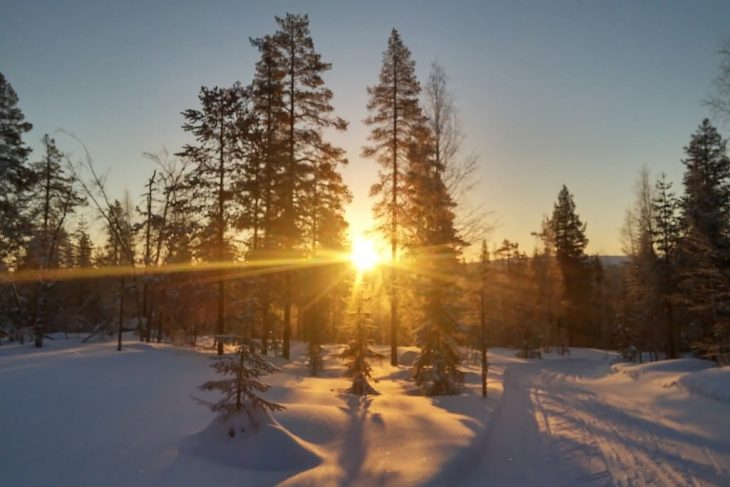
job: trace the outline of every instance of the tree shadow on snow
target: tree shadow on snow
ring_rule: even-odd
[[[382,472],[376,476],[369,472],[363,472],[362,469],[370,447],[364,435],[370,424],[384,429],[385,423],[380,413],[371,413],[369,410],[374,396],[360,396],[342,392],[338,397],[346,404],[339,408],[348,414],[349,420],[346,432],[344,436],[345,440],[339,459],[339,463],[345,473],[345,477],[340,485],[351,485],[355,483],[362,483],[368,485],[382,485],[388,482],[395,482],[397,473],[389,472]]]

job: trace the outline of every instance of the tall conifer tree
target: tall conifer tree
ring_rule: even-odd
[[[84,200],[74,186],[73,178],[66,174],[61,164],[63,155],[56,145],[53,139],[45,135],[42,141],[45,151],[42,159],[32,165],[34,185],[31,192],[32,201],[29,207],[29,216],[31,221],[37,222],[27,249],[25,259],[25,266],[41,270],[41,277],[35,286],[30,313],[35,331],[35,346],[42,347],[44,330],[51,319],[49,312],[51,297],[50,290],[52,283],[43,278],[43,270],[59,267],[61,263],[61,255],[60,248],[67,236],[64,226],[68,218]]]
[[[33,173],[26,164],[27,158],[31,150],[23,141],[23,134],[31,130],[32,125],[26,121],[22,112],[18,106],[18,97],[13,87],[0,72],[0,269],[8,265],[8,259],[21,247],[24,237],[29,233],[29,222],[24,212],[28,194],[33,180]]]
[[[464,242],[460,239],[454,226],[454,210],[456,206],[450,196],[442,178],[444,167],[437,160],[432,133],[424,127],[418,127],[408,155],[409,164],[405,179],[408,238],[408,256],[421,275],[416,278],[415,288],[418,327],[416,331],[416,344],[421,348],[414,364],[414,375],[416,382],[427,395],[453,394],[459,391],[463,380],[463,372],[459,370],[460,356],[456,339],[459,328],[458,294],[459,254]]]
[[[728,280],[727,269],[730,262],[730,159],[727,154],[727,143],[711,123],[706,118],[700,125],[685,149],[686,158],[682,161],[685,166],[684,185],[685,189],[681,204],[681,220],[683,237],[678,249],[678,264],[679,284],[686,305],[699,329],[691,333],[699,350],[713,358],[726,362],[730,345],[730,319],[726,304],[730,298],[730,284]]]
[[[219,261],[230,259],[232,251],[226,237],[231,217],[231,197],[232,179],[241,169],[242,161],[246,154],[246,136],[251,124],[250,115],[248,111],[248,91],[239,84],[235,84],[232,88],[210,88],[202,87],[199,96],[202,108],[184,110],[183,115],[185,121],[183,129],[193,134],[196,140],[196,145],[186,145],[179,155],[189,160],[195,165],[187,180],[201,204],[198,209],[207,215],[208,221],[200,237],[200,255],[207,259]],[[225,330],[225,286],[222,274],[218,279],[217,302],[217,335],[222,336]],[[223,355],[223,343],[218,340],[218,354]]]
[[[667,181],[663,172],[656,182],[653,203],[654,232],[653,237],[656,250],[656,265],[655,269],[658,295],[662,303],[665,326],[667,348],[666,353],[668,358],[677,358],[677,353],[674,305],[677,281],[675,260],[676,248],[680,238],[680,228],[678,211],[680,202],[672,190],[672,183]]]
[[[332,92],[325,85],[322,75],[331,69],[331,64],[323,61],[320,54],[316,52],[309,28],[309,19],[307,15],[287,14],[283,17],[275,17],[279,28],[272,38],[283,75],[281,82],[281,91],[283,99],[281,116],[284,162],[281,174],[281,212],[278,225],[284,250],[293,256],[307,251],[304,238],[307,218],[306,195],[311,186],[307,186],[316,173],[318,158],[343,160],[337,157],[341,150],[326,143],[323,137],[323,129],[345,130],[348,124],[342,119],[333,115]],[[284,309],[283,354],[288,359],[290,354],[291,316],[293,285],[292,275],[289,271],[285,276],[283,305]]]
[[[586,224],[582,222],[577,212],[573,196],[564,184],[558,195],[549,224],[555,240],[556,259],[560,268],[564,287],[564,297],[567,305],[566,316],[569,345],[575,345],[577,339],[576,334],[580,333],[581,342],[586,343],[586,330],[579,329],[583,308],[586,302],[589,283],[584,251],[588,241],[585,235]]]
[[[369,137],[370,145],[363,148],[363,156],[375,159],[381,167],[377,182],[370,188],[370,195],[379,197],[374,207],[374,213],[379,222],[379,230],[390,242],[392,261],[397,259],[402,237],[403,207],[404,177],[408,164],[407,159],[412,146],[415,129],[423,125],[425,121],[419,103],[420,85],[415,76],[415,63],[412,59],[410,50],[405,46],[397,30],[392,29],[385,51],[378,84],[368,87],[369,101],[367,107],[371,115],[364,122],[372,128]],[[390,312],[391,365],[398,365],[398,277],[395,265],[392,265],[389,278]]]

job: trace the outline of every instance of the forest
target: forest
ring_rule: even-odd
[[[311,375],[322,373],[323,344],[347,344],[343,352],[356,394],[375,393],[369,381],[374,344],[388,344],[390,365],[398,365],[398,347],[415,345],[419,351],[412,370],[413,381],[428,395],[457,394],[463,383],[463,347],[479,354],[486,371],[488,347],[514,347],[520,357],[533,358],[548,350],[568,354],[570,346],[617,350],[628,361],[658,360],[690,353],[724,365],[730,362],[730,169],[726,140],[709,119],[702,119],[674,164],[684,165],[681,185],[643,170],[635,177],[635,204],[627,210],[622,236],[625,257],[587,255],[587,227],[568,187],[556,188],[556,201],[534,233],[535,247],[528,250],[509,240],[489,241],[493,225],[488,209],[471,205],[468,195],[479,190],[475,158],[462,151],[464,137],[445,67],[434,61],[427,79],[417,80],[412,54],[396,28],[389,34],[376,84],[367,86],[369,137],[362,144],[362,158],[378,170],[378,180],[370,189],[374,222],[367,236],[350,236],[344,211],[352,196],[340,173],[348,162],[344,150],[327,140],[334,132],[347,130],[349,122],[337,116],[325,78],[332,67],[316,50],[307,15],[288,14],[275,18],[275,31],[249,41],[258,56],[250,80],[227,86],[202,86],[197,107],[181,107],[180,126],[191,142],[170,152],[144,153],[150,165],[148,183],[117,200],[110,195],[106,177],[88,150],[71,157],[49,134],[42,137],[43,153],[32,153],[23,138],[32,127],[10,82],[0,74],[0,343],[32,343],[42,348],[53,332],[80,334],[87,340],[116,336],[121,351],[123,334],[132,333],[141,341],[196,347],[201,339],[219,355],[236,350],[235,359],[221,360],[215,365],[222,374],[254,374],[243,391],[268,408],[277,408],[254,393],[267,387],[256,378],[274,370],[262,357],[290,357],[292,341],[305,341]],[[721,121],[730,115],[730,49],[726,49],[709,107]],[[241,410],[240,386],[210,382],[207,387],[238,387],[237,403],[220,406]],[[63,131],[80,145],[83,139]]]

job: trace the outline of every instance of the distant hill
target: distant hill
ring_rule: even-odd
[[[629,261],[629,257],[624,255],[615,255],[613,256],[599,256],[601,263],[605,266],[611,266],[620,265]]]

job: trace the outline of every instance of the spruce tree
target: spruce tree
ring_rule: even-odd
[[[561,271],[564,288],[564,297],[567,306],[566,315],[569,345],[582,344],[587,344],[587,330],[579,329],[587,297],[588,285],[584,251],[588,241],[585,235],[586,226],[576,212],[576,208],[573,196],[564,184],[558,195],[550,221],[550,227],[555,239],[556,258]],[[580,333],[582,340],[578,343],[576,333]]]
[[[706,235],[692,228],[689,234],[684,236],[677,255],[679,288],[681,295],[680,299],[692,321],[687,329],[687,334],[691,337],[693,349],[698,353],[723,365],[730,365],[730,319],[725,305],[730,299],[730,283],[726,272],[717,264],[721,257]]]
[[[32,125],[26,121],[22,112],[18,106],[18,95],[2,73],[0,73],[0,268],[5,268],[10,264],[9,260],[18,251],[29,232],[30,223],[24,211],[33,180],[33,173],[26,163],[31,150],[23,141],[23,134],[31,130]]]
[[[655,270],[658,296],[662,304],[665,327],[667,352],[667,358],[677,358],[674,300],[677,281],[675,259],[675,251],[680,238],[680,225],[678,211],[681,203],[672,190],[672,183],[667,181],[664,172],[656,182],[653,203],[654,230],[653,238],[656,250],[656,261]]]
[[[271,388],[260,380],[263,376],[273,372],[277,369],[255,353],[252,343],[247,339],[240,339],[236,346],[236,353],[229,355],[214,357],[211,366],[216,372],[226,378],[208,381],[199,387],[204,391],[215,391],[221,393],[222,397],[216,402],[209,405],[212,411],[222,413],[225,418],[245,412],[253,426],[257,424],[256,412],[279,411],[285,407],[265,399],[260,395]]]
[[[370,302],[372,291],[368,276],[366,275],[356,284],[355,297],[355,308],[351,315],[350,335],[348,343],[339,356],[344,359],[346,368],[346,375],[352,378],[353,382],[347,392],[357,395],[373,395],[378,393],[368,381],[373,379],[371,361],[376,358],[380,358],[384,356],[372,349],[373,339],[372,339],[375,328],[371,315],[366,309],[366,305]]]
[[[75,257],[74,266],[81,268],[92,268],[94,248],[88,228],[88,223],[83,218],[78,221],[77,227],[74,233],[75,247]]]
[[[730,159],[727,154],[727,143],[708,119],[704,119],[691,139],[689,145],[685,147],[686,158],[682,161],[685,167],[684,182],[685,193],[682,199],[682,224],[685,230],[693,229],[705,236],[709,244],[716,248],[724,262],[730,261],[730,232],[728,227],[730,223]]]
[[[420,86],[415,74],[415,63],[411,58],[410,50],[405,46],[397,30],[393,29],[390,35],[387,48],[383,55],[383,60],[378,84],[368,87],[369,100],[367,108],[371,115],[364,122],[372,128],[368,139],[372,144],[364,147],[362,153],[364,157],[374,158],[381,167],[377,182],[370,188],[370,195],[380,197],[374,207],[374,213],[379,222],[379,230],[390,242],[392,261],[397,261],[399,248],[402,244],[402,223],[407,215],[403,214],[405,183],[404,179],[408,166],[408,156],[412,146],[415,131],[425,123],[419,102]],[[398,364],[397,348],[398,344],[398,277],[396,266],[392,265],[389,278],[391,362],[394,366]]]
[[[459,291],[458,278],[460,271],[458,259],[463,242],[454,228],[455,206],[442,179],[443,165],[439,164],[434,154],[433,140],[429,131],[420,126],[408,153],[408,170],[404,177],[407,189],[406,196],[407,226],[409,230],[407,241],[409,258],[422,276],[416,283],[416,318],[418,325],[416,332],[416,343],[420,350],[414,364],[413,375],[418,386],[428,395],[454,394],[459,391],[463,382],[463,372],[459,369],[460,355],[456,339],[460,326],[457,306]]]
[[[88,279],[79,279],[68,284],[72,287],[72,296],[71,300],[76,311],[75,314],[81,331],[94,321],[96,311],[98,311],[98,286],[93,285]],[[80,218],[72,235],[73,249],[73,260],[72,267],[80,269],[90,269],[93,265],[94,247],[86,220],[82,217]]]
[[[730,161],[727,154],[727,143],[711,123],[705,118],[685,149],[684,195],[681,202],[681,221],[683,237],[678,246],[677,264],[679,283],[684,303],[698,329],[688,331],[698,350],[716,360],[725,361],[730,353],[730,317],[725,308],[730,295],[727,272],[730,261]]]

